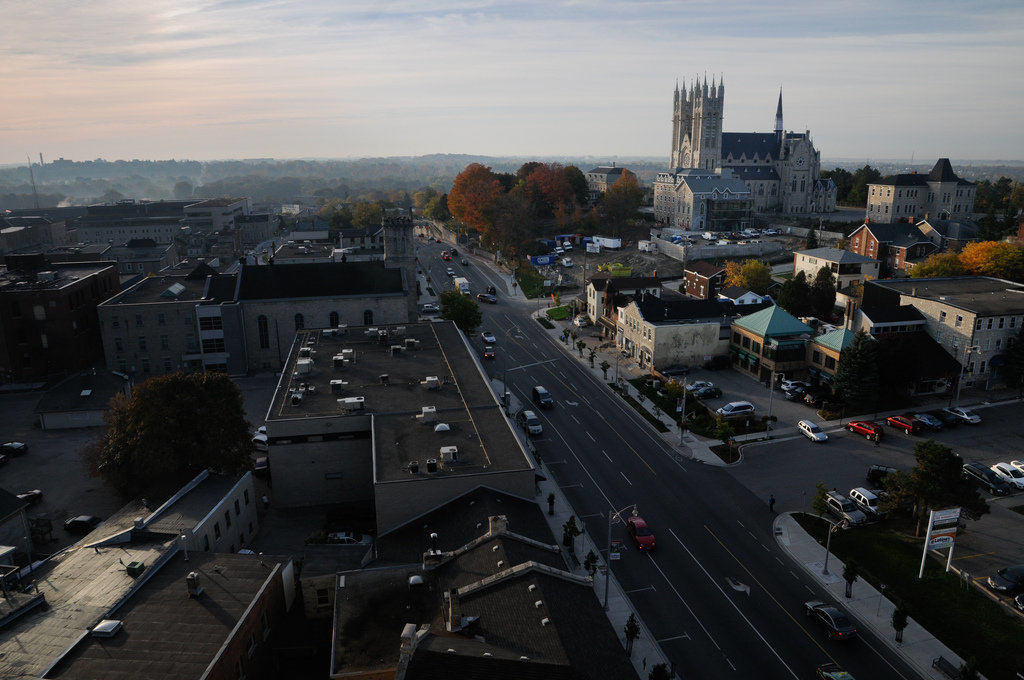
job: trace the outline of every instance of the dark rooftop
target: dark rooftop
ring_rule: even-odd
[[[909,187],[923,187],[927,186],[928,177],[917,173],[902,173],[884,177],[873,184],[888,186]]]
[[[964,180],[955,174],[948,158],[939,158],[929,173],[928,178],[931,181],[950,182],[955,181],[961,185],[972,185],[973,183]]]
[[[238,300],[278,299],[341,296],[349,295],[362,297],[388,295],[402,295],[406,291],[402,269],[385,268],[381,262],[323,263],[309,263],[273,265],[242,265]]]
[[[653,296],[647,296],[642,299],[636,299],[637,306],[644,320],[656,324],[673,324],[687,322],[709,321],[713,320],[719,321],[739,314],[732,302],[715,300],[694,300],[690,299],[672,300],[663,300]],[[744,312],[749,311],[744,307]]]
[[[177,499],[166,509],[160,508],[146,519],[146,529],[154,532],[180,535],[195,528],[240,481],[241,477],[210,473],[192,489]]]
[[[46,262],[42,267],[33,271],[16,270],[12,264],[13,260],[18,257],[33,257],[10,255],[6,259],[7,265],[0,269],[0,293],[22,293],[35,290],[52,289],[59,289],[76,283],[83,279],[100,273],[107,269],[116,267],[116,262],[83,262],[79,261],[63,262]],[[54,272],[52,278],[44,272]]]
[[[102,303],[105,306],[124,304],[159,303],[177,303],[187,301],[198,301],[203,299],[207,284],[205,279],[181,276],[155,275],[144,278],[134,285]]]
[[[1003,314],[1019,314],[1024,312],[1024,285],[989,277],[967,277],[873,280],[870,284],[893,290],[908,296],[941,302],[984,316]]]
[[[721,135],[721,156],[723,161],[729,157],[738,160],[743,157],[749,160],[756,156],[761,159],[770,158],[777,158],[779,151],[779,139],[775,133],[765,133],[743,132],[736,133],[724,132]]]
[[[886,243],[899,247],[903,247],[918,243],[930,243],[929,239],[923,235],[916,225],[908,222],[885,223],[867,222],[862,227],[867,227],[879,242]]]
[[[307,244],[295,242],[286,242],[277,249],[274,254],[274,259],[291,258],[314,259],[321,260],[325,259],[329,260],[333,256],[334,250],[333,245],[329,244],[313,243]]]
[[[684,267],[686,272],[692,271],[704,277],[710,277],[725,272],[726,270],[725,266],[714,264],[706,261],[700,260],[689,263]]]
[[[186,209],[221,207],[228,207],[245,200],[244,198],[236,198],[224,197],[222,198],[208,199],[193,203],[186,206]]]
[[[636,288],[655,287],[659,285],[660,281],[659,277],[641,276],[614,276],[610,274],[600,274],[592,276],[591,281],[597,290],[602,290],[609,289],[617,291],[631,290]]]
[[[86,371],[70,376],[45,392],[36,407],[35,412],[42,413],[106,410],[111,399],[118,393],[123,393],[127,385],[126,378],[103,368]]]
[[[528,469],[532,466],[517,440],[472,352],[453,322],[422,322],[402,325],[342,328],[337,332],[311,330],[298,333],[267,415],[268,421],[316,417],[361,418],[372,415],[375,483],[409,479],[408,462],[440,459],[440,447],[458,446],[458,462],[440,465],[437,476]],[[424,407],[435,407],[437,423],[447,423],[449,431],[437,431],[416,417]],[[338,403],[342,398],[363,398],[350,412]],[[341,363],[344,350],[351,350],[353,361],[334,369],[334,356]],[[300,405],[291,405],[292,393],[300,390],[303,395]],[[429,390],[426,380],[435,377],[437,387]],[[262,268],[282,270],[297,264]],[[386,375],[388,384],[382,384],[380,376]],[[401,346],[393,356],[391,346]],[[332,387],[332,380],[345,381]],[[308,353],[313,363],[301,355]]]
[[[861,313],[874,323],[923,322],[925,317],[912,305],[901,305],[894,307],[865,307],[861,308]]]
[[[181,553],[170,558],[116,613],[116,618],[124,623],[123,631],[108,639],[87,636],[65,656],[47,676],[51,678],[80,678],[92,680],[133,680],[147,678],[194,680],[202,677],[236,625],[282,559],[263,556],[191,552],[188,562]],[[204,593],[198,598],[186,597],[185,575],[197,571]]]

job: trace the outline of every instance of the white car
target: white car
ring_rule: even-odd
[[[590,325],[590,321],[588,317],[584,315],[579,315],[575,317],[573,323],[578,327],[585,327]]]
[[[268,451],[268,438],[266,432],[260,432],[253,436],[251,440],[256,450],[263,452]]]
[[[558,255],[562,255],[564,254],[564,250],[561,246],[556,246],[554,249],[554,253]]]
[[[1024,473],[1024,460],[1014,460],[1010,462],[1011,466]]]
[[[450,277],[454,277],[455,273],[454,269],[450,267],[446,269],[446,274]]]
[[[1024,488],[1024,472],[1011,464],[1003,462],[992,465],[990,468],[994,473],[1007,482],[1019,489]]]
[[[800,432],[810,439],[811,441],[823,443],[828,440],[828,435],[821,427],[810,421],[802,420],[798,422],[797,426]]]
[[[804,381],[798,380],[787,380],[782,381],[778,384],[781,390],[786,391],[790,391],[795,387],[799,387],[805,390],[810,387],[810,384]]]
[[[943,411],[955,417],[961,421],[970,424],[978,424],[982,421],[980,417],[968,409],[960,407],[948,407],[943,409]]]
[[[563,244],[563,248],[565,251],[569,251],[573,249],[573,244],[569,241],[565,241]]]
[[[492,332],[486,331],[481,333],[481,337],[482,341],[490,345],[496,344],[497,340],[495,336]]]
[[[430,314],[439,313],[440,310],[438,305],[433,303],[425,303],[422,307],[422,312],[426,314]]]
[[[709,381],[700,380],[685,385],[685,389],[688,391],[696,391],[702,389],[706,387],[714,387],[713,383]]]

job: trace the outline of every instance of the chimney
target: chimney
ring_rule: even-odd
[[[494,535],[507,530],[508,526],[507,516],[504,515],[488,516],[489,527],[488,535]]]
[[[444,596],[445,602],[445,610],[446,630],[450,632],[457,632],[462,629],[462,617],[457,594],[454,589],[445,592]]]

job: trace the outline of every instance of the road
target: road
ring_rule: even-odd
[[[487,365],[491,375],[500,379],[507,369],[511,391],[524,403],[529,403],[531,387],[540,384],[549,390],[557,404],[550,410],[534,409],[542,419],[544,434],[536,440],[538,450],[597,544],[605,543],[608,511],[635,504],[656,534],[659,543],[653,554],[627,549],[613,567],[615,575],[682,678],[811,678],[818,665],[833,659],[858,678],[889,679],[918,677],[869,632],[853,643],[830,642],[802,616],[802,602],[824,596],[777,545],[771,530],[771,516],[763,499],[755,496],[725,470],[688,462],[590,372],[571,357],[529,315],[537,303],[507,299],[507,280],[474,257],[466,268],[457,259],[443,264],[437,254],[445,245],[421,244],[420,264],[435,269],[434,286],[451,287],[443,271],[448,265],[470,280],[475,293],[495,284],[499,292],[498,305],[482,305],[484,322],[481,328],[497,335],[499,356]],[[616,526],[612,535],[629,547],[623,526]],[[479,351],[483,345],[476,336],[470,341]]]

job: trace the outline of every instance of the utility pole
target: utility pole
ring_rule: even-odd
[[[638,514],[635,504],[631,504],[617,511],[609,507],[608,517],[606,547],[606,564],[607,572],[605,582],[604,603],[603,607],[607,612],[609,597],[609,585],[612,574],[611,565],[611,546],[612,526],[614,522],[621,521],[622,514],[627,510],[631,510],[634,517]]]
[[[981,355],[981,349],[980,345],[972,345],[965,348],[964,360],[962,366],[960,375],[958,381],[956,390],[954,406],[960,406],[960,395],[962,384],[964,380],[971,353],[976,351],[979,356]]]
[[[771,420],[773,403],[774,387],[776,376],[776,372],[772,370],[770,376],[768,416],[767,417],[766,426],[769,436],[772,429],[772,418]]]

